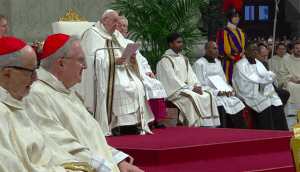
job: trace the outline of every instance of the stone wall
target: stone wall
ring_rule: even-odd
[[[102,14],[108,8],[108,4],[114,0],[0,0],[0,12],[4,14],[7,18],[10,27],[9,36],[17,37],[26,41],[31,42],[37,39],[45,40],[47,36],[52,34],[52,23],[57,21],[67,13],[68,9],[72,9],[81,17],[85,18],[89,21],[99,21]]]

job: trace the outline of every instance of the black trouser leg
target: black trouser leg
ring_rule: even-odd
[[[285,106],[290,96],[290,92],[287,90],[279,88],[275,88],[275,92],[277,93],[283,104],[283,108]]]
[[[218,107],[219,116],[221,125],[220,128],[246,128],[246,125],[245,121],[243,117],[242,111],[234,115],[227,114],[223,106],[218,106],[217,109]]]
[[[271,107],[269,107],[267,108],[261,112],[259,113],[255,111],[252,109],[251,108],[251,113],[254,118],[255,121],[258,126],[259,129],[266,130],[272,130],[274,129],[273,122],[271,114]]]
[[[244,129],[246,129],[246,124],[245,120],[243,116],[243,110],[241,110],[241,111],[235,114],[236,115],[231,115],[233,121],[235,126],[235,128]]]
[[[226,113],[225,108],[224,110],[223,106],[218,106],[217,108],[219,113],[220,123],[221,123],[220,128],[227,128],[227,124]]]
[[[281,106],[272,106],[274,105],[271,106],[272,112],[272,116],[275,130],[282,130],[287,131],[289,130],[288,127],[284,111],[282,104]]]

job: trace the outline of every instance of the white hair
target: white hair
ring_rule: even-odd
[[[120,16],[119,18],[126,21],[127,25],[128,28],[128,23],[129,25],[128,20],[125,16]]]
[[[66,59],[70,58],[73,52],[71,50],[71,48],[70,48],[73,43],[80,43],[79,38],[78,36],[72,35],[66,43],[52,54],[42,60],[40,66],[47,71],[52,72],[52,70],[55,66],[58,59]]]
[[[22,55],[20,50],[7,54],[1,55],[0,56],[0,71],[4,70],[6,67],[13,66],[19,66],[21,65]]]
[[[101,21],[102,22],[104,18],[108,16],[113,12],[116,12],[114,10],[110,9],[109,9],[105,11],[102,16]]]

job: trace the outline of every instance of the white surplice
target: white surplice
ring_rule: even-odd
[[[173,102],[180,110],[180,120],[183,121],[183,124],[189,126],[216,126],[220,125],[219,115],[216,104],[215,104],[213,95],[208,91],[203,91],[203,95],[201,95],[192,91],[194,89],[194,85],[200,86],[200,84],[188,61],[186,57],[179,53],[180,54],[175,53],[170,49],[165,52],[165,54],[162,59],[158,62],[157,67],[157,77],[163,84],[168,96],[168,100]]]
[[[28,116],[25,110],[26,108],[26,101],[20,101],[13,98],[10,94],[2,88],[0,91],[0,143],[0,156],[1,162],[0,169],[19,169],[16,171],[25,171],[46,172],[50,171],[57,172],[67,172],[61,165],[67,163],[78,162],[78,159],[71,155],[57,144],[49,137],[42,132],[32,121]],[[87,159],[83,162],[89,162],[91,159]],[[20,164],[13,164],[19,162]],[[26,168],[26,170],[22,168]],[[8,172],[14,171],[12,170]]]
[[[220,76],[227,85],[231,88],[231,87],[227,82],[226,77],[222,68],[221,63],[218,59],[215,59],[215,63],[210,63],[203,57],[202,57],[195,62],[192,68],[196,75],[203,89],[210,91],[215,97],[215,101],[217,106],[223,106],[225,110],[228,114],[234,115],[242,110],[245,106],[242,102],[241,100],[234,96],[229,97],[225,96],[218,96],[219,91],[220,92],[208,78],[208,76]]]
[[[146,75],[149,72],[153,73],[149,65],[147,60],[138,50],[136,54],[136,56],[138,64],[139,69],[142,76],[147,98],[148,100],[151,99],[155,99],[166,98],[167,96],[167,95],[162,83],[158,80],[150,77]],[[127,39],[125,40],[129,43],[134,43],[132,40]]]
[[[33,121],[43,132],[49,136],[61,146],[80,160],[87,159],[92,159],[92,162],[100,162],[99,167],[103,168],[99,171],[119,171],[117,165],[121,161],[128,157],[128,155],[116,150],[116,149],[109,147],[103,134],[99,124],[87,110],[84,106],[81,97],[75,92],[65,88],[65,87],[55,76],[41,68],[37,70],[39,81],[35,82],[32,87],[31,92],[27,98],[30,105],[26,110]],[[83,148],[90,150],[84,152],[79,150]]]
[[[85,106],[90,112],[94,113],[94,102],[97,102],[95,115],[95,119],[99,122],[102,130],[105,135],[111,135],[111,130],[116,127],[127,125],[133,125],[141,123],[143,133],[151,133],[147,123],[153,121],[154,117],[150,108],[147,102],[144,87],[139,74],[130,63],[123,65],[115,65],[115,73],[109,76],[111,67],[109,65],[109,55],[108,50],[98,50],[96,56],[97,91],[97,100],[94,100],[94,56],[97,49],[102,48],[108,48],[107,41],[113,41],[112,46],[116,48],[122,48],[113,50],[114,54],[114,58],[121,57],[124,49],[127,45],[127,42],[118,30],[115,31],[113,35],[109,35],[103,25],[99,22],[97,22],[94,27],[92,27],[86,31],[83,35],[81,43],[86,57],[87,65],[88,69],[83,71],[81,83],[76,85],[76,91],[83,97]],[[108,114],[107,109],[108,95],[108,82],[110,76],[114,76],[113,98],[111,98],[113,102],[112,113]],[[111,115],[111,123],[109,124],[108,115]],[[118,41],[112,40],[114,36]]]
[[[261,62],[255,59],[256,64],[250,64],[247,58],[244,56],[241,60],[237,62],[234,69],[232,81],[235,88],[237,96],[242,100],[250,107],[254,110],[259,113],[271,105],[278,106],[283,105],[275,90],[272,84],[276,75],[272,71],[268,71]],[[259,91],[260,84],[262,89],[263,90]]]
[[[284,60],[278,73],[278,80],[279,84],[282,84],[284,89],[288,90],[290,93],[290,97],[288,101],[289,103],[300,104],[300,98],[299,94],[300,90],[300,85],[290,81],[291,78],[294,77],[300,80],[300,57],[297,58],[293,53],[290,57]]]

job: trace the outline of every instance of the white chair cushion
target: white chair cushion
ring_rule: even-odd
[[[53,34],[60,33],[66,34],[69,35],[75,35],[79,36],[80,39],[81,37],[81,35],[89,28],[96,23],[94,22],[56,22],[52,23],[53,30]]]

